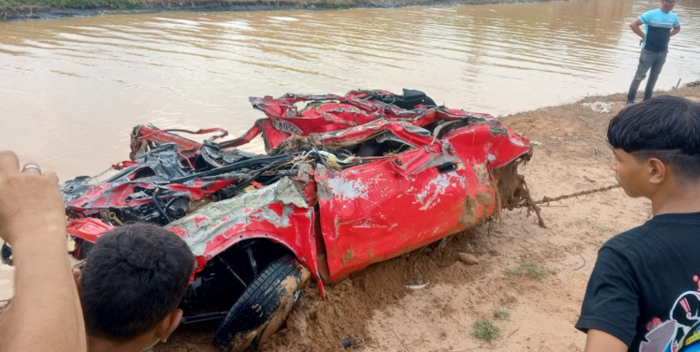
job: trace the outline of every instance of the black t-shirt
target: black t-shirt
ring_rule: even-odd
[[[607,241],[599,251],[597,261],[587,287],[580,317],[576,325],[579,330],[597,329],[609,333],[627,343],[630,351],[654,352],[658,351],[681,352],[700,351],[700,213],[658,215],[641,226],[618,235]]]

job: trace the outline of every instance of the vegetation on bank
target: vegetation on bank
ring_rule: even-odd
[[[480,320],[473,324],[472,329],[473,335],[478,338],[482,340],[489,341],[496,339],[500,336],[500,329],[496,326],[488,319]]]
[[[509,320],[510,318],[510,313],[507,309],[503,308],[499,308],[494,311],[494,316],[499,319],[502,320]]]
[[[574,0],[0,0],[0,20],[35,19],[95,15],[104,13],[153,12],[173,10],[186,10],[219,11],[223,10],[236,11],[293,9],[307,8],[312,9],[346,9],[354,7],[380,7],[384,8],[417,5],[446,5],[467,4],[471,5],[501,3],[539,2],[558,1],[576,1]]]
[[[18,9],[30,7],[45,8],[54,8],[87,9],[101,8],[112,9],[132,9],[143,8],[147,5],[144,1],[138,0],[0,0],[0,8],[13,9]]]
[[[142,12],[170,10],[259,10],[271,10],[305,8],[326,9],[347,9],[354,6],[373,5],[375,0],[221,0],[0,0],[0,21],[23,19],[34,19],[97,15],[101,13],[125,13],[135,11]],[[405,1],[403,0],[391,0],[385,3],[387,7],[407,5],[408,3],[394,1]],[[445,2],[450,0],[404,0],[409,2],[422,1]]]
[[[529,261],[522,264],[516,268],[512,268],[507,271],[508,276],[527,276],[534,279],[539,280],[544,279],[548,277],[548,272],[541,265],[533,261]]]

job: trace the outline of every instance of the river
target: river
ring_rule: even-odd
[[[263,114],[250,108],[247,97],[266,95],[279,96],[287,92],[308,93],[343,93],[356,88],[399,90],[404,87],[424,90],[438,102],[451,107],[500,115],[573,101],[588,95],[626,92],[635,70],[639,53],[638,39],[627,27],[634,17],[659,5],[657,0],[599,0],[525,4],[306,11],[212,12],[177,12],[0,23],[0,149],[15,149],[24,161],[32,160],[57,171],[63,180],[81,174],[96,174],[111,164],[128,158],[129,133],[134,125],[149,122],[163,128],[226,127],[234,137],[249,128]],[[669,89],[682,77],[685,83],[700,77],[700,0],[681,0],[675,6],[684,30],[672,40],[668,60],[656,88]],[[248,150],[261,151],[261,143],[255,143]]]

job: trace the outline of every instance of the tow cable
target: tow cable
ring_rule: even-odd
[[[618,188],[621,186],[619,185],[611,185],[613,186],[608,186],[595,189],[588,190],[560,196],[552,198],[545,196],[541,199],[543,200],[536,201],[532,204],[536,205],[553,202],[576,197],[587,195],[595,193],[602,192]]]
[[[559,196],[551,198],[552,197],[544,196],[540,201],[533,201],[529,193],[529,189],[525,193],[525,202],[517,206],[516,208],[527,208],[527,216],[529,216],[531,211],[535,213],[538,219],[538,225],[543,228],[547,228],[546,224],[545,224],[540,212],[541,210],[538,205],[545,204],[549,205],[550,202],[559,201],[566,199],[587,195],[611,190],[621,187],[618,185],[612,185],[599,188]]]

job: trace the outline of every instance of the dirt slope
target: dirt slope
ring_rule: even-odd
[[[574,329],[587,280],[595,262],[597,250],[611,236],[637,225],[650,217],[650,203],[645,200],[628,198],[620,188],[552,203],[541,208],[548,229],[538,227],[535,218],[520,210],[504,212],[501,219],[394,260],[377,264],[350,278],[328,287],[328,299],[321,302],[313,286],[306,289],[306,294],[291,315],[287,327],[260,349],[264,352],[300,351],[317,352],[350,350],[366,352],[384,351],[435,352],[480,351],[582,351],[586,336]],[[535,158],[520,171],[525,174],[535,199],[558,196],[617,184],[609,167],[611,153],[604,138],[608,120],[623,107],[624,95],[593,97],[578,103],[523,113],[502,118],[508,126],[536,141]],[[212,332],[181,330],[164,345],[157,346],[154,351],[212,351],[207,345]],[[500,330],[500,337],[488,342],[474,338],[471,325],[484,318],[490,319]],[[508,272],[526,262],[536,262],[548,271],[548,276],[540,280]],[[595,101],[612,103],[611,113],[600,113],[580,104]],[[700,101],[700,87],[682,89],[672,93]],[[479,264],[468,266],[457,259],[459,252],[471,253],[479,260]],[[494,317],[494,310],[506,309],[511,316],[506,320]],[[417,290],[407,289],[406,285],[428,282],[428,286]],[[341,340],[348,338],[353,346],[345,350],[341,345]]]

